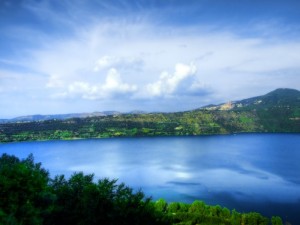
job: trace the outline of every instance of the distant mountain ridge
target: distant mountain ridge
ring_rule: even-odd
[[[82,113],[59,114],[47,115],[39,115],[41,114],[34,115],[22,116],[11,119],[0,119],[0,123],[11,122],[27,122],[40,121],[51,120],[55,119],[62,120],[76,118],[84,118],[93,117],[102,116],[119,115],[123,113],[116,111],[104,111],[102,112]],[[140,110],[139,113],[141,113]]]
[[[300,133],[300,92],[292,89],[278,89],[265,95],[218,105],[212,105],[189,111],[168,113],[144,113],[139,111],[135,111],[131,113],[122,113],[111,111],[105,113],[79,114],[71,114],[47,116],[39,116],[41,115],[17,118],[20,121],[0,123],[0,142],[28,141],[41,140],[60,140],[117,137],[165,136],[209,135],[218,134],[243,133],[275,133]]]
[[[236,101],[215,105],[210,105],[200,108],[200,110],[206,109],[207,110],[248,110],[261,109],[275,107],[300,107],[300,91],[294,89],[284,88],[279,88],[264,95],[250,98],[242,100]]]
[[[300,91],[294,89],[284,88],[280,88],[263,95],[237,101],[233,101],[216,105],[209,105],[196,109],[197,110],[247,110],[262,109],[268,107],[300,107]],[[113,116],[125,114],[147,114],[148,112],[136,110],[130,112],[124,113],[116,111],[109,111],[86,113],[75,113],[65,114],[43,115],[34,115],[22,116],[11,119],[0,119],[0,123],[15,122],[26,122],[41,121],[57,119],[59,120],[63,120],[75,118],[85,118],[101,116]]]

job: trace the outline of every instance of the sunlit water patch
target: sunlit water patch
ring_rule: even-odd
[[[86,173],[94,173],[96,178],[101,178],[105,177],[116,178],[134,188],[142,188],[146,194],[151,196],[155,199],[162,197],[169,201],[178,201],[191,202],[198,198],[209,204],[219,204],[242,211],[259,211],[266,215],[280,215],[284,220],[289,221],[293,224],[300,220],[300,134],[244,134],[238,135],[191,137],[124,138],[63,141],[32,142],[0,144],[0,153],[9,153],[24,158],[30,153],[34,154],[36,161],[42,162],[43,166],[49,170],[52,176],[59,174],[64,174],[68,176],[75,172],[82,171]]]

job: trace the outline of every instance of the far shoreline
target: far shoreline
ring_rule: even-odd
[[[23,143],[41,142],[56,141],[68,141],[89,140],[100,140],[121,139],[129,139],[150,138],[171,138],[178,137],[182,138],[189,137],[199,137],[220,136],[227,136],[244,135],[259,134],[263,135],[272,134],[291,135],[291,134],[300,135],[300,133],[298,132],[240,132],[236,133],[226,133],[220,134],[222,133],[215,134],[185,135],[155,135],[127,136],[121,136],[101,137],[81,138],[76,138],[78,137],[73,138],[55,139],[44,139],[28,140],[18,141],[0,142],[1,146],[2,144]]]

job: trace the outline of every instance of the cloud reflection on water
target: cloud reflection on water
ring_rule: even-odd
[[[186,152],[186,149],[173,148],[171,151],[155,153],[146,148],[143,152],[130,149],[124,150],[122,145],[117,144],[100,150],[97,148],[88,150],[88,154],[81,151],[73,151],[72,155],[69,155],[68,151],[60,151],[61,156],[60,158],[61,164],[55,163],[58,159],[53,156],[53,164],[62,171],[68,170],[70,174],[77,171],[82,171],[86,173],[94,173],[97,178],[109,177],[112,178],[118,178],[120,182],[126,182],[131,186],[139,188],[152,189],[159,188],[164,189],[177,195],[197,196],[200,198],[206,198],[214,195],[218,193],[229,193],[233,198],[243,201],[250,201],[296,202],[300,197],[300,189],[298,185],[285,179],[281,176],[259,168],[259,166],[252,162],[244,159],[236,160],[238,156],[229,155],[226,161],[217,159],[214,151],[210,152],[206,150],[197,152],[191,157],[190,152]],[[51,161],[51,157],[47,161]]]
[[[69,177],[72,173],[81,171],[87,174],[94,173],[96,179],[107,177],[115,179],[137,189],[142,188],[146,194],[158,198],[162,197],[170,201],[182,201],[191,202],[198,198],[210,204],[221,204],[228,207],[247,210],[251,209],[250,205],[257,207],[269,205],[276,211],[280,212],[281,205],[295,205],[300,206],[300,194],[299,175],[300,167],[299,163],[300,153],[297,149],[299,145],[299,135],[269,135],[247,135],[227,136],[156,138],[91,140],[20,143],[16,143],[5,145],[0,145],[0,152],[8,152],[25,158],[29,153],[33,153],[37,161],[42,162],[43,166],[49,170],[52,176],[59,174],[65,174]],[[248,209],[244,207],[246,201]]]

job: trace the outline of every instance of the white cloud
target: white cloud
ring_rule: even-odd
[[[152,97],[168,97],[175,96],[179,94],[184,95],[189,95],[193,93],[198,93],[196,92],[205,87],[197,79],[196,74],[197,70],[195,65],[192,63],[188,65],[186,64],[179,63],[175,65],[175,70],[173,74],[169,74],[167,71],[162,72],[157,82],[146,85],[146,94]]]
[[[23,63],[44,74],[55,74],[57,78],[66,83],[76,80],[84,80],[84,82],[92,83],[103,82],[106,69],[116,68],[126,80],[132,83],[136,83],[140,88],[156,80],[162,82],[152,86],[153,92],[159,95],[160,91],[167,93],[172,91],[172,86],[176,86],[176,82],[181,78],[177,75],[168,81],[167,87],[159,87],[165,82],[159,75],[162,71],[172,67],[176,62],[188,62],[192,61],[201,73],[193,75],[203,82],[212,86],[216,85],[216,91],[220,88],[220,83],[230,80],[235,83],[233,73],[239,73],[239,77],[248,76],[255,76],[259,74],[274,72],[291,68],[299,68],[300,55],[296,53],[300,50],[300,42],[294,41],[289,43],[256,38],[246,38],[237,36],[230,32],[206,32],[200,29],[192,32],[187,29],[173,30],[169,28],[164,31],[145,23],[138,26],[134,24],[125,24],[114,22],[102,22],[100,24],[92,24],[84,29],[76,28],[76,35],[69,39],[57,39],[53,40],[37,51],[33,51],[29,61]],[[274,79],[269,82],[281,84],[278,80]]]
[[[59,88],[64,87],[64,83],[60,78],[58,75],[51,75],[46,85],[47,88]]]
[[[67,91],[55,95],[55,97],[62,97],[66,98],[71,97],[71,98],[78,97],[85,99],[94,100],[119,97],[124,97],[128,95],[132,95],[137,89],[136,85],[131,85],[123,82],[120,75],[116,69],[113,68],[108,71],[106,78],[105,83],[101,84],[93,84],[83,81],[77,81],[70,83],[67,87]]]
[[[94,69],[95,73],[96,72],[102,69],[110,66],[116,62],[117,61],[116,58],[111,57],[107,56],[104,56],[102,57],[96,61]]]
[[[134,70],[141,66],[143,63],[143,62],[140,58],[129,56],[125,57],[109,56],[102,56],[104,57],[100,57],[95,63],[93,70],[95,72],[101,71],[101,70],[113,67],[128,68],[129,68],[132,70]]]
[[[126,94],[135,92],[137,89],[138,88],[134,85],[130,85],[122,82],[120,75],[116,69],[112,68],[113,69],[110,69],[106,78],[106,81],[102,88],[104,92],[109,93],[110,96],[113,96],[117,94]]]
[[[126,104],[118,105],[119,109],[126,111],[137,109],[152,111],[178,110],[198,107],[207,104],[219,103],[243,98],[265,93],[279,87],[287,87],[300,89],[300,71],[299,60],[300,42],[296,40],[283,41],[261,37],[250,38],[236,35],[234,31],[215,31],[198,27],[190,28],[158,27],[148,22],[137,23],[125,21],[120,22],[105,20],[97,21],[84,27],[80,25],[74,27],[72,35],[62,37],[46,38],[42,35],[37,40],[39,48],[26,49],[26,57],[19,58],[11,63],[5,60],[0,61],[8,67],[17,67],[13,64],[27,66],[29,70],[44,77],[40,79],[31,79],[27,82],[22,82],[29,77],[24,73],[17,71],[19,79],[11,77],[11,84],[24,92],[38,89],[34,95],[44,96],[45,102],[51,96],[62,101],[66,98],[75,98],[81,101],[77,108],[80,112],[82,103],[93,105],[92,100],[105,99],[107,103],[106,107],[103,102],[102,109],[107,110],[117,107],[114,101],[119,97]],[[40,36],[22,32],[27,39]],[[8,85],[1,85],[3,90],[7,89]],[[194,62],[187,64],[177,62]],[[34,109],[39,109],[38,104]]]
[[[57,98],[76,98],[86,100],[104,99],[108,101],[121,97],[129,103],[123,105],[125,112],[130,105],[130,109],[157,110],[178,110],[197,107],[208,104],[219,103],[253,96],[266,93],[276,88],[285,87],[300,89],[299,63],[300,55],[296,53],[300,46],[297,41],[281,42],[258,38],[248,38],[236,36],[233,32],[193,30],[186,29],[174,30],[161,30],[146,23],[138,25],[103,21],[99,24],[92,24],[84,29],[78,27],[75,35],[68,39],[54,39],[38,50],[33,51],[29,61],[21,63],[28,65],[43,74],[48,74],[49,79],[46,85],[50,96]],[[121,81],[114,75],[112,80],[106,72],[113,68],[120,74],[125,82]],[[159,99],[169,99],[170,103],[160,104]],[[147,99],[146,103],[141,103],[140,99]],[[179,62],[194,62],[191,64],[184,64]],[[112,102],[107,108],[111,109]],[[175,65],[175,70],[171,72]],[[280,76],[277,71],[281,71]],[[196,106],[191,106],[192,102]]]

